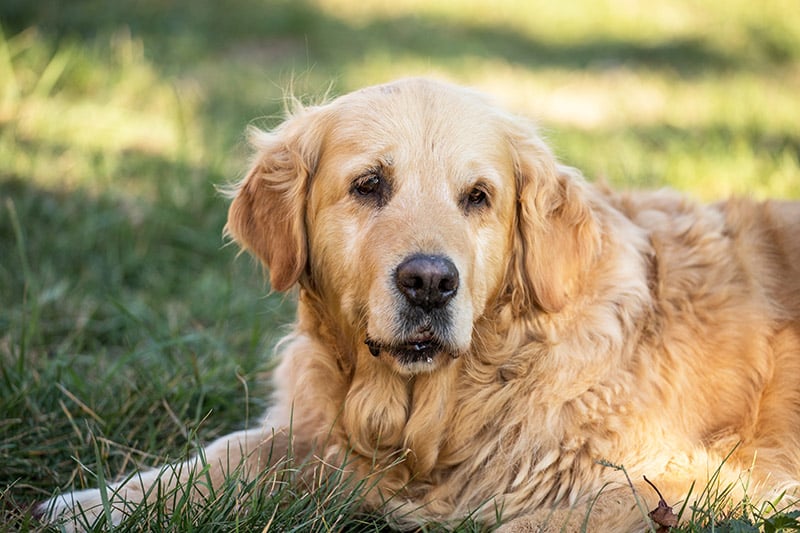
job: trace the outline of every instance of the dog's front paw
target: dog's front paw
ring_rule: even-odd
[[[129,509],[131,504],[141,500],[141,495],[135,490],[125,489],[121,490],[110,486],[106,490],[106,504],[100,489],[90,489],[64,493],[43,502],[36,507],[35,513],[43,523],[56,524],[62,527],[68,532],[82,531],[88,529],[103,516],[114,525],[118,525],[126,515],[126,509]]]

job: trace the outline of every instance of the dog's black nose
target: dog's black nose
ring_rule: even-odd
[[[395,275],[396,285],[410,303],[429,311],[435,308],[440,308],[447,304],[456,294],[459,284],[459,274],[454,264],[447,257],[428,255],[413,255],[404,260],[397,268]]]

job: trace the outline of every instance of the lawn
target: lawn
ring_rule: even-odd
[[[800,11],[795,0],[577,0],[572,2],[447,0],[228,0],[116,0],[5,0],[0,6],[0,530],[40,530],[29,507],[59,489],[88,487],[130,471],[135,464],[154,465],[186,456],[195,445],[242,426],[265,411],[270,348],[293,317],[292,298],[272,293],[258,266],[221,238],[228,205],[216,189],[242,176],[248,158],[243,133],[249,124],[270,128],[279,122],[287,90],[309,101],[398,77],[425,74],[479,87],[511,109],[538,119],[561,159],[620,188],[673,187],[704,200],[735,195],[800,198]],[[158,529],[181,531],[262,530],[382,529],[380,516],[361,516],[335,481],[307,495],[291,487],[250,499],[246,514],[231,506],[233,488],[213,504],[185,509],[172,518],[159,515]],[[692,530],[756,531],[754,523],[769,531],[771,517],[750,510],[738,518],[721,517],[710,502],[695,509]],[[127,522],[123,530],[141,530],[144,513]],[[796,527],[792,515],[776,518]]]

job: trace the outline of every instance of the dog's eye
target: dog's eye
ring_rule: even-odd
[[[384,206],[388,201],[391,195],[391,182],[385,178],[380,171],[370,171],[360,176],[354,180],[351,186],[350,193],[353,198],[365,205],[379,208]]]
[[[381,183],[381,179],[376,175],[370,175],[360,180],[354,185],[353,189],[359,196],[368,196],[378,193]]]
[[[488,204],[488,199],[486,191],[481,187],[473,187],[467,194],[464,199],[464,205],[465,209],[471,209],[482,208]]]
[[[478,188],[473,188],[469,193],[467,199],[469,203],[474,206],[480,206],[486,204],[486,193],[482,190]]]

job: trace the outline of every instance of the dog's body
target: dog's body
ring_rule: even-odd
[[[494,108],[473,92],[426,80],[407,80],[353,93],[322,106],[300,110],[273,132],[255,134],[257,157],[248,176],[239,184],[229,214],[228,233],[269,267],[273,289],[286,290],[299,283],[298,317],[293,331],[280,345],[274,404],[262,428],[233,434],[215,442],[204,451],[215,484],[242,460],[244,476],[261,471],[292,446],[296,457],[322,457],[322,464],[346,464],[358,477],[375,476],[367,507],[390,506],[401,525],[457,520],[469,515],[492,525],[499,508],[514,530],[577,528],[587,520],[589,530],[639,530],[646,521],[622,472],[600,461],[623,466],[649,510],[658,499],[640,480],[646,475],[673,505],[716,478],[721,487],[733,484],[732,499],[747,495],[756,500],[793,496],[800,485],[800,204],[738,200],[706,207],[665,191],[623,195],[587,183],[573,170],[559,165],[530,126]],[[83,509],[101,503],[98,490],[63,495],[45,504],[54,517],[80,503]],[[111,504],[141,500],[158,475],[150,471],[119,489]]]

